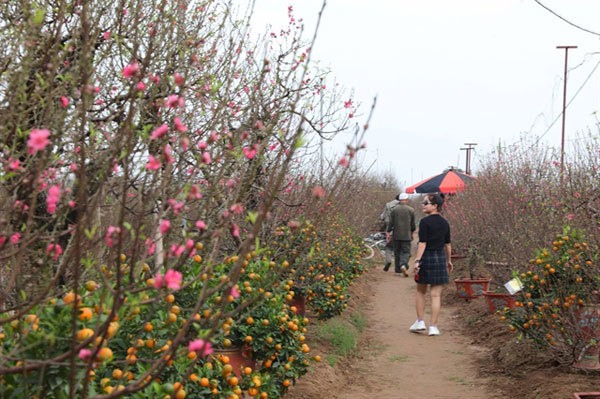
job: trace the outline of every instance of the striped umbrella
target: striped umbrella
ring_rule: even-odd
[[[463,191],[467,184],[475,179],[473,176],[450,169],[442,173],[429,178],[407,188],[405,192],[410,193],[454,193]]]

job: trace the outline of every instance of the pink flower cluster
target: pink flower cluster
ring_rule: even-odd
[[[196,352],[199,356],[204,357],[205,357],[209,355],[214,352],[213,351],[211,343],[202,339],[198,339],[191,341],[188,346],[188,350],[191,352]]]
[[[60,201],[61,191],[60,187],[58,185],[54,185],[50,187],[48,191],[48,195],[46,199],[47,208],[48,212],[52,214],[56,211],[56,204]]]
[[[29,154],[34,154],[38,151],[43,150],[49,143],[48,138],[50,134],[49,130],[45,129],[34,129],[30,132],[29,137],[28,142],[27,142]]]
[[[105,239],[107,246],[111,247],[118,243],[119,237],[121,231],[120,227],[113,226],[109,226],[106,234]]]
[[[154,287],[158,289],[166,286],[168,288],[174,290],[178,290],[181,288],[182,274],[174,270],[171,269],[166,272],[164,276],[159,272],[154,278],[155,282]]]
[[[151,155],[149,155],[149,159],[147,165],[146,163],[146,168],[150,170],[156,170],[160,168],[161,167],[161,163],[159,159],[156,158]]]
[[[125,78],[131,78],[135,76],[139,73],[140,67],[139,68],[139,63],[135,62],[130,64],[126,66],[125,67],[122,72],[122,76]]]
[[[48,255],[52,255],[53,260],[57,260],[60,255],[61,255],[63,251],[62,247],[58,244],[57,244],[52,243],[47,246],[46,252]]]

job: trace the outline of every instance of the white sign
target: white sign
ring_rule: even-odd
[[[522,290],[523,285],[521,281],[518,277],[515,277],[504,284],[504,286],[509,292],[512,295]]]

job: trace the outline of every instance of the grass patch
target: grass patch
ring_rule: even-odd
[[[461,377],[453,376],[448,379],[452,382],[467,386],[471,386],[472,384],[468,381]]]
[[[389,359],[390,361],[395,362],[397,361],[402,362],[406,362],[408,361],[408,357],[406,356],[398,355],[396,356],[391,356]]]
[[[318,328],[317,333],[321,338],[330,342],[337,355],[345,356],[347,354],[355,348],[358,340],[358,334],[355,328],[338,320],[332,319]]]
[[[335,367],[335,366],[337,362],[337,356],[332,354],[327,354],[325,357],[328,363],[331,367]]]
[[[364,330],[367,324],[367,320],[363,312],[359,311],[349,316],[349,320],[350,322],[358,331],[360,333]]]

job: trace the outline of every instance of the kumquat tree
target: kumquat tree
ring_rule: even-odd
[[[310,63],[313,40],[305,41],[290,8],[288,29],[257,36],[250,30],[251,4],[242,13],[227,1],[76,1],[6,2],[0,13],[0,108],[0,394],[3,398],[184,397],[204,398],[281,397],[317,356],[311,357],[304,336],[309,321],[290,303],[297,291],[322,290],[329,302],[317,304],[325,317],[343,308],[346,287],[363,271],[357,261],[362,250],[359,231],[339,227],[328,207],[355,180],[364,180],[351,165],[366,129],[354,126],[355,105],[337,85],[327,87],[328,73]],[[327,175],[297,161],[311,157],[313,143],[352,129],[356,137],[340,161],[332,161]],[[242,346],[254,363],[240,368],[219,350]]]
[[[525,140],[508,148],[501,148],[486,160],[476,181],[462,193],[449,201],[447,215],[454,228],[453,243],[477,255],[481,270],[490,275],[501,292],[505,291],[502,284],[513,278],[519,278],[524,287],[514,296],[515,308],[500,309],[500,317],[507,322],[507,328],[521,338],[529,339],[556,364],[585,366],[586,353],[597,350],[600,337],[600,324],[595,313],[600,305],[600,267],[598,255],[600,251],[600,202],[598,173],[600,165],[600,153],[598,149],[598,136],[589,132],[576,140],[566,159],[565,170],[561,173],[558,160],[560,155],[547,146]]]
[[[555,359],[561,363],[571,364],[581,358],[582,354],[587,347],[597,345],[595,333],[583,328],[588,321],[581,316],[585,314],[587,305],[597,303],[599,298],[600,280],[597,271],[598,254],[591,251],[582,232],[566,226],[554,239],[551,248],[545,248],[537,251],[536,257],[530,260],[528,270],[517,275],[524,285],[514,310],[506,309],[505,313],[511,330],[517,330],[533,340],[542,348],[550,350],[553,354]]]

